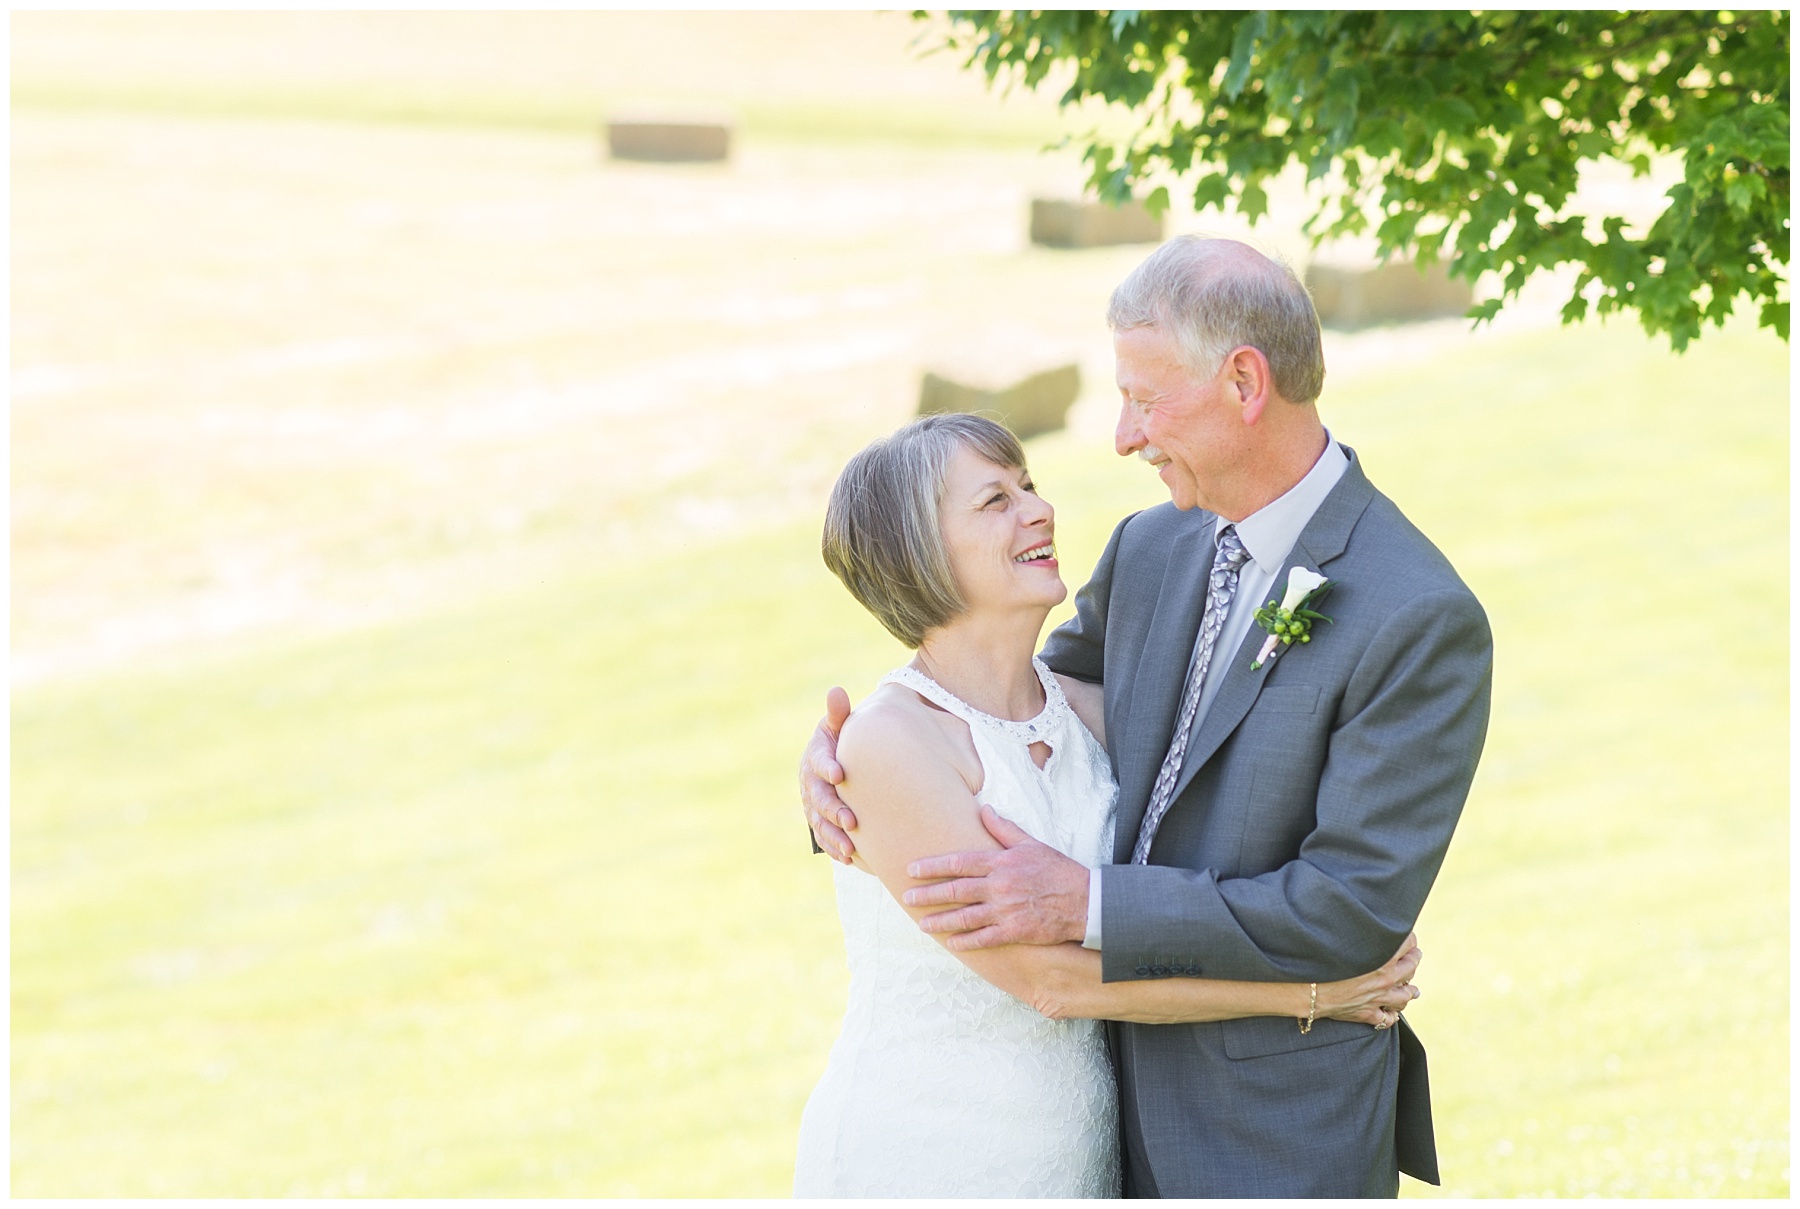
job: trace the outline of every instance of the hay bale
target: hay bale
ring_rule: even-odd
[[[1473,303],[1473,289],[1467,282],[1450,279],[1443,261],[1422,267],[1406,261],[1395,261],[1369,268],[1348,268],[1313,263],[1306,271],[1305,282],[1323,325],[1344,329],[1462,315]]]
[[[1116,208],[1097,202],[1077,202],[1033,198],[1030,213],[1030,238],[1033,243],[1056,248],[1081,248],[1141,243],[1160,243],[1163,238],[1163,218],[1153,214],[1140,202],[1132,201]]]
[[[729,158],[731,127],[715,122],[621,119],[608,122],[606,129],[609,154],[613,159],[658,162],[716,162]]]
[[[1078,365],[1068,364],[1037,372],[1002,389],[989,389],[927,371],[922,378],[918,415],[953,413],[984,413],[999,417],[1021,440],[1064,427],[1068,411],[1081,390]]]

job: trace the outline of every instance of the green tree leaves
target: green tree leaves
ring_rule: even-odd
[[[1789,254],[1789,18],[1786,12],[1179,11],[952,12],[950,42],[993,79],[1039,87],[1056,68],[1073,73],[1063,104],[1096,98],[1134,110],[1139,125],[1124,141],[1088,135],[1089,185],[1103,199],[1118,201],[1159,177],[1189,178],[1196,208],[1231,206],[1253,221],[1267,211],[1266,181],[1292,162],[1302,163],[1319,202],[1304,229],[1317,241],[1372,230],[1381,252],[1445,259],[1455,277],[1500,273],[1503,305],[1539,270],[1569,263],[1580,270],[1564,319],[1628,309],[1679,349],[1746,298],[1759,306],[1761,322],[1787,339],[1786,267]],[[1618,216],[1569,212],[1581,164],[1611,159],[1645,175],[1655,155],[1680,155],[1685,173],[1649,230],[1628,234]],[[1470,310],[1476,321],[1492,318],[1500,306],[1489,302]]]

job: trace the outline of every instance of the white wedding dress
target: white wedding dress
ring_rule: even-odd
[[[859,869],[834,864],[837,898],[851,973],[843,1028],[802,1116],[796,1168],[796,1197],[1117,1197],[1120,1177],[1115,1086],[1100,1021],[1052,1021],[978,977],[920,928],[876,877]],[[1105,752],[1072,711],[1051,672],[1034,659],[1048,702],[1037,718],[1023,724],[979,713],[912,668],[902,668],[884,678],[913,690],[967,723],[985,776],[978,798],[1027,832],[1090,867],[1111,859],[1115,788]],[[1029,745],[1041,740],[1053,753],[1042,770],[1031,760]]]

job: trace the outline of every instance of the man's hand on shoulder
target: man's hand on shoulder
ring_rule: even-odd
[[[856,827],[855,816],[839,797],[835,787],[844,780],[844,772],[836,757],[838,739],[851,710],[848,694],[840,687],[833,687],[827,694],[826,711],[803,753],[799,774],[800,790],[803,812],[818,847],[834,859],[850,865],[856,847],[847,833]]]
[[[1086,867],[1035,839],[984,804],[980,816],[988,832],[1004,846],[998,851],[965,852],[921,859],[908,866],[908,875],[916,880],[953,879],[907,890],[903,900],[910,908],[956,904],[956,909],[928,915],[919,924],[925,932],[945,934],[945,946],[955,951],[1019,944],[1081,943],[1086,933],[1089,872]]]

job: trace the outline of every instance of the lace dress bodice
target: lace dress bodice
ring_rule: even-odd
[[[795,1179],[796,1196],[907,1196],[1112,1197],[1118,1195],[1117,1102],[1100,1022],[1052,1021],[981,979],[918,927],[877,878],[859,868],[832,866],[851,976],[843,1029],[803,1115]],[[1043,712],[1026,723],[999,719],[975,710],[914,669],[902,668],[887,676],[967,723],[984,775],[977,798],[1028,833],[1090,867],[1111,858],[1115,789],[1105,752],[1073,712],[1049,669],[1033,660],[1047,697]],[[1050,759],[1039,769],[1029,752],[1037,741],[1049,745]]]

